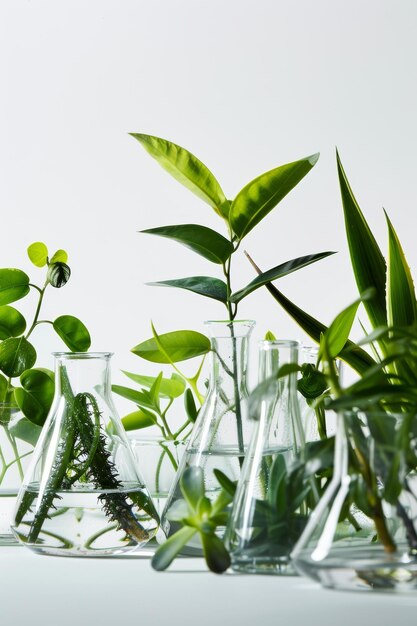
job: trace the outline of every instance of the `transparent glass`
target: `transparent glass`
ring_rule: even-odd
[[[304,448],[304,437],[297,396],[297,372],[278,378],[277,374],[280,366],[298,363],[298,343],[293,341],[263,341],[259,350],[259,384],[248,399],[248,414],[255,422],[255,427],[239,480],[226,533],[226,543],[231,555],[233,570],[250,573],[273,574],[294,574],[289,561],[289,555],[306,522],[307,509],[297,472],[291,471]]]
[[[55,353],[55,395],[52,407],[37,444],[18,496],[12,528],[18,540],[35,551],[44,554],[78,556],[105,556],[127,552],[143,545],[153,538],[159,528],[159,518],[149,494],[139,473],[125,433],[112,401],[110,391],[110,353]]]
[[[415,465],[417,416],[408,414],[377,413],[369,412],[339,413],[336,435],[333,477],[312,516],[292,554],[296,568],[299,572],[320,582],[326,587],[343,590],[407,592],[417,590],[417,475]],[[404,432],[412,435],[406,444],[411,455],[403,456],[401,450]],[[361,470],[359,476],[349,471],[353,463],[358,463]]]
[[[26,419],[16,405],[5,403],[0,403],[0,545],[18,545],[18,542],[12,532],[10,526],[17,495],[20,488],[29,459],[40,432],[40,427]]]
[[[177,530],[177,525],[167,520],[166,515],[172,504],[183,497],[180,488],[180,480],[186,467],[197,466],[203,468],[206,494],[213,501],[220,491],[220,486],[212,470],[217,469],[222,471],[232,480],[238,479],[250,436],[252,425],[242,412],[242,401],[248,396],[247,377],[249,338],[256,322],[246,321],[222,322],[210,321],[205,324],[211,336],[211,371],[207,395],[199,413],[168,498],[162,517],[164,530],[169,534]],[[219,535],[225,531],[220,530]]]

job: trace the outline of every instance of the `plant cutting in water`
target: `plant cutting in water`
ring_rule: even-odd
[[[71,271],[67,264],[68,256],[64,250],[59,250],[50,256],[46,244],[36,241],[28,247],[28,257],[37,268],[45,268],[46,273],[42,286],[31,283],[28,275],[20,269],[0,269],[0,402],[6,402],[8,407],[1,409],[0,423],[13,451],[14,457],[12,461],[7,461],[0,447],[0,485],[7,471],[12,465],[16,464],[22,479],[23,471],[16,439],[21,439],[31,445],[35,444],[52,403],[54,392],[54,373],[47,369],[34,367],[37,357],[36,350],[32,342],[32,334],[40,324],[50,324],[70,350],[83,352],[88,350],[91,342],[88,330],[80,320],[71,315],[61,315],[53,321],[41,318],[42,305],[48,285],[59,289],[69,281]],[[29,324],[21,313],[9,304],[27,296],[31,290],[37,291],[38,297],[32,320]],[[12,418],[17,406],[25,417],[15,422]],[[20,385],[15,383],[18,378]]]

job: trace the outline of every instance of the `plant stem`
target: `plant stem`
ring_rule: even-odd
[[[16,442],[14,438],[9,432],[7,426],[5,426],[4,431],[5,429],[6,436],[9,441],[13,451],[15,457],[15,461],[17,465],[19,473],[20,479],[23,480],[24,474],[22,465],[20,461],[21,457],[18,450]]]
[[[45,291],[48,284],[48,282],[47,281],[42,289],[41,289],[35,285],[30,285],[32,286],[38,290],[40,295],[32,324],[25,336],[27,340],[31,334],[36,326],[37,325],[44,296]]]

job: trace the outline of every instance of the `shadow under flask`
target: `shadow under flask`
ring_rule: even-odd
[[[54,353],[56,366],[54,402],[37,444],[17,499],[12,529],[19,541],[38,553],[63,556],[109,556],[131,551],[147,543],[158,531],[159,519],[151,498],[139,474],[131,449],[111,398],[110,387],[110,353]]]
[[[226,533],[226,545],[231,554],[232,570],[263,574],[294,574],[289,556],[306,523],[307,512],[302,474],[297,471],[297,461],[304,447],[304,437],[297,395],[297,371],[278,378],[278,370],[284,365],[297,365],[298,353],[298,343],[294,341],[262,341],[259,350],[259,384],[248,398],[247,411],[255,425],[237,488]]]
[[[184,471],[187,467],[202,467],[204,474],[204,483],[207,497],[213,500],[217,497],[221,488],[212,470],[218,469],[225,473],[232,480],[238,480],[249,441],[252,426],[242,412],[242,401],[248,396],[247,383],[248,349],[249,337],[256,322],[249,320],[228,322],[224,321],[211,321],[205,322],[211,336],[211,371],[207,395],[201,408],[172,486],[162,516],[162,521],[165,532],[169,535],[178,530],[178,524],[169,521],[169,509],[176,501],[183,498],[179,484]],[[190,550],[185,548],[184,553],[194,554],[194,548],[201,552],[200,540],[194,540],[199,543]]]

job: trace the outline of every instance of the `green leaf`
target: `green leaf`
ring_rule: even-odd
[[[11,423],[8,429],[10,433],[14,437],[23,441],[33,446],[35,446],[42,430],[41,426],[34,423],[25,417],[21,417],[20,419],[15,422]]]
[[[319,155],[314,155],[276,168],[261,175],[252,181],[241,190],[231,204],[229,221],[233,231],[241,241],[244,237],[298,184],[317,162]]]
[[[53,264],[58,262],[66,264],[68,260],[68,254],[65,250],[59,249],[54,254],[50,260],[50,264]]]
[[[176,144],[161,138],[144,134],[130,133],[160,165],[178,181],[194,193],[201,199],[207,203],[222,217],[227,219],[228,215],[227,212],[228,204],[225,196],[217,180],[207,167],[196,157],[188,151]]]
[[[185,469],[181,478],[180,483],[181,490],[187,503],[191,510],[197,513],[198,504],[201,498],[205,497],[204,476],[202,468],[197,466],[192,466]]]
[[[185,546],[192,538],[196,534],[197,529],[186,526],[179,530],[170,537],[158,548],[153,557],[151,563],[154,570],[161,571],[167,569],[172,562]]]
[[[23,336],[19,338],[10,338],[3,341],[0,345],[0,370],[8,376],[13,378],[21,375],[26,370],[31,368],[35,364],[36,358],[36,351],[32,344],[27,341]]]
[[[214,468],[213,472],[216,479],[224,491],[225,491],[233,498],[236,492],[237,483],[229,479],[229,477],[220,470]]]
[[[5,306],[0,306],[0,339],[3,340],[12,337],[17,337],[23,334],[26,328],[26,320],[20,312],[11,306],[3,305]]]
[[[68,265],[62,262],[56,262],[49,265],[47,273],[47,279],[51,286],[56,288],[60,288],[64,286],[68,281],[70,279],[71,271]]]
[[[203,548],[204,557],[208,567],[212,572],[220,574],[227,570],[231,563],[230,556],[220,538],[213,533],[208,534],[202,533],[200,535]]]
[[[29,278],[26,273],[18,269],[0,269],[0,305],[5,305],[21,299],[28,294],[30,290],[29,285]]]
[[[43,425],[49,412],[53,399],[55,386],[49,375],[40,369],[27,369],[20,377],[21,387],[14,388],[14,394],[16,402],[24,415],[32,422],[39,426]]]
[[[148,412],[145,413],[144,411],[139,409],[135,411],[128,414],[122,418],[122,424],[126,431],[132,431],[149,427],[155,425],[156,419]]]
[[[233,294],[230,299],[233,302],[237,303],[257,289],[271,282],[272,281],[285,276],[297,270],[307,266],[317,261],[335,253],[333,252],[323,252],[297,258],[286,262],[260,274],[243,289]]]
[[[181,243],[210,261],[217,264],[224,264],[228,259],[234,250],[233,244],[223,236],[215,231],[204,226],[193,224],[185,224],[183,225],[175,225],[143,230],[142,233],[157,235],[175,240]]]
[[[91,340],[89,332],[83,323],[76,317],[68,315],[57,317],[53,323],[53,327],[56,332],[61,338],[69,349],[73,352],[86,352],[90,348]]]
[[[47,264],[48,258],[48,248],[44,243],[40,242],[35,242],[28,247],[27,251],[29,258],[34,265],[38,267],[43,267]]]
[[[327,358],[331,359],[336,358],[345,346],[346,346],[359,305],[367,299],[374,296],[374,289],[368,289],[361,297],[356,300],[337,315],[327,330],[324,336],[324,340],[327,354]]]
[[[189,420],[194,423],[197,420],[198,412],[192,391],[188,388],[185,392],[184,397],[184,404],[186,413]]]
[[[9,403],[9,400],[8,395],[10,394],[10,390],[8,382],[6,378],[1,374],[0,375],[0,402],[7,403]]]
[[[276,341],[276,337],[272,331],[268,331],[265,333],[264,340],[267,341]]]
[[[137,390],[129,388],[124,386],[118,385],[112,385],[112,391],[117,394],[137,404],[141,404],[143,397],[143,393]]]
[[[387,324],[385,295],[386,281],[386,264],[380,249],[360,209],[349,183],[337,152],[337,164],[344,214],[346,231],[352,265],[359,293],[363,293],[367,288],[375,287],[374,297],[364,303],[366,311],[373,326],[382,326]]]
[[[388,324],[399,326],[411,326],[417,321],[417,306],[413,280],[401,244],[392,224],[385,212],[387,222],[389,239],[388,267],[387,276],[387,310]]]
[[[204,296],[226,303],[227,299],[227,287],[225,282],[219,279],[205,276],[197,276],[185,278],[154,282],[147,283],[147,285],[154,286],[161,286],[185,289]]]
[[[170,379],[162,378],[160,386],[160,395],[171,398],[176,398],[182,395],[185,390],[186,384],[182,377],[175,373],[173,373]],[[155,377],[136,374],[125,371],[123,372],[126,376],[141,386],[148,388],[152,387],[155,381]]]
[[[138,356],[148,361],[159,363],[174,363],[182,361],[206,354],[210,351],[210,340],[204,335],[196,331],[184,330],[180,330],[156,336],[158,340],[154,338],[150,339],[139,344],[132,349],[132,352]]]

